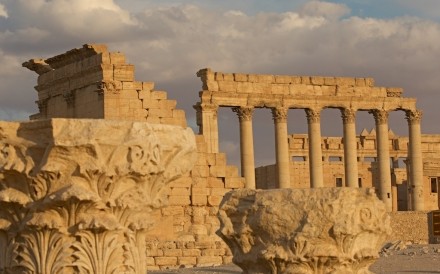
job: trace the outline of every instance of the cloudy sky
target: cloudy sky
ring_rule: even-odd
[[[26,120],[29,115],[36,112],[36,74],[21,67],[22,62],[32,58],[48,58],[87,43],[106,43],[111,50],[125,52],[129,62],[136,66],[136,80],[155,81],[157,89],[168,91],[169,97],[178,100],[178,106],[186,110],[190,124],[194,126],[194,113],[192,106],[197,100],[201,84],[195,73],[201,68],[209,67],[216,71],[275,74],[373,77],[379,86],[403,87],[405,96],[418,98],[418,107],[424,111],[423,133],[440,133],[440,83],[440,0],[338,0],[318,1],[296,0],[226,0],[218,1],[196,0],[181,1],[175,0],[0,0],[0,120]],[[269,110],[258,110],[255,114],[254,130],[257,164],[273,163],[274,155],[273,125]],[[238,119],[228,108],[219,111],[221,149],[228,154],[228,163],[238,163]],[[322,136],[342,136],[342,125],[340,114],[335,110],[323,110],[322,115]],[[289,115],[289,132],[303,134],[306,130],[306,120],[303,110],[290,110]],[[390,129],[401,135],[407,135],[407,125],[401,112],[391,113]],[[360,111],[357,120],[358,133],[364,128],[371,129],[374,125],[371,115]]]

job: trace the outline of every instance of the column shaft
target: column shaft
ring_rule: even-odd
[[[288,143],[287,117],[288,108],[273,108],[272,112],[275,123],[275,131],[276,159],[276,163],[278,175],[278,188],[290,188],[290,161]]]
[[[311,188],[324,187],[323,173],[322,154],[321,140],[320,115],[320,110],[306,109],[307,118],[308,122],[309,156],[310,182]]]
[[[241,164],[241,175],[245,178],[246,182],[245,188],[256,189],[255,173],[254,152],[253,137],[252,116],[254,108],[250,107],[238,107],[233,109],[233,111],[236,112],[239,118],[240,126],[240,142]]]
[[[375,110],[373,112],[376,123],[376,130],[377,154],[379,173],[379,198],[384,202],[386,206],[388,211],[392,211],[392,199],[391,178],[389,146],[388,125],[388,112],[383,110]]]
[[[408,152],[410,160],[410,180],[412,191],[412,209],[416,211],[420,211],[424,210],[424,203],[423,180],[423,163],[421,147],[421,128],[420,124],[422,116],[422,112],[417,110],[415,111],[406,111],[406,119],[408,120],[409,128],[409,150]]]
[[[355,117],[356,111],[351,109],[342,109],[343,127],[344,153],[345,184],[348,187],[359,187],[358,178],[358,172],[357,149],[357,143],[356,134]]]

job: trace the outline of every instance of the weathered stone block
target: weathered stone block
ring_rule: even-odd
[[[177,257],[155,257],[155,261],[156,265],[161,266],[168,266],[177,265],[178,260]]]
[[[370,273],[368,268],[378,256],[379,251],[387,235],[391,232],[389,216],[386,211],[385,204],[378,199],[373,189],[347,188],[316,188],[314,189],[296,189],[256,190],[244,189],[230,192],[224,198],[219,213],[222,225],[218,232],[232,250],[234,255],[233,261],[247,273]]]
[[[145,235],[154,221],[161,217],[161,212],[157,209],[164,205],[166,188],[171,181],[189,172],[195,162],[196,152],[195,138],[191,130],[176,127],[135,122],[100,120],[53,119],[21,123],[0,121],[0,161],[0,181],[2,185],[1,196],[0,223],[8,225],[1,228],[5,233],[0,233],[0,242],[4,243],[5,254],[10,260],[0,260],[0,269],[8,269],[12,272],[47,273],[45,269],[41,270],[41,265],[51,265],[50,273],[76,273],[75,269],[85,273],[114,273],[122,269],[131,269],[131,273],[146,273]],[[157,257],[155,263],[159,265],[176,264],[176,259]],[[96,251],[104,248],[111,256],[100,256]],[[153,256],[153,250],[146,256]],[[162,255],[158,250],[154,255]],[[15,252],[20,247],[20,253]]]

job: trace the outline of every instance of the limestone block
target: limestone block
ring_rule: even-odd
[[[161,266],[166,266],[177,265],[178,260],[177,257],[155,257],[155,261],[156,265]]]
[[[274,76],[272,75],[258,75],[258,82],[263,83],[268,83],[270,84],[275,82],[274,80]]]
[[[209,176],[216,177],[225,177],[225,167],[224,165],[220,166],[218,165],[214,165],[216,166],[210,166],[209,169]]]
[[[301,84],[308,85],[312,84],[311,83],[311,77],[309,76],[301,76]]]
[[[272,89],[272,85],[269,83],[261,82],[257,82],[259,83],[253,83],[253,93],[271,93]]]
[[[290,84],[291,82],[291,76],[286,76],[276,75],[274,76],[275,80],[275,83],[284,84]]]
[[[373,87],[375,83],[373,78],[365,78],[365,82],[367,86],[372,87]]]
[[[324,85],[331,86],[336,85],[336,81],[335,77],[324,77]]]
[[[197,258],[197,266],[201,267],[206,266],[214,266],[221,265],[223,261],[221,256],[201,256]]]
[[[212,91],[219,91],[219,86],[217,81],[211,80],[212,81],[207,81],[206,84],[206,88],[205,86],[202,88]]]
[[[223,73],[219,72],[216,72],[214,78],[216,81],[223,81],[224,79]]]
[[[112,66],[114,67],[113,74],[114,80],[119,81],[134,81],[134,67],[133,65],[121,64],[116,64]]]
[[[335,78],[336,80],[336,84],[340,86],[355,86],[355,78],[347,77],[339,77]]]
[[[325,81],[324,77],[314,76],[310,77],[311,79],[311,84],[316,85],[324,85]]]
[[[169,196],[168,200],[170,205],[189,205],[191,204],[190,197],[189,195],[171,195],[173,196]]]
[[[167,99],[167,92],[163,91],[157,91],[155,90],[151,92],[151,98],[154,99],[164,100]]]
[[[179,257],[177,256],[182,256],[182,250],[180,249],[165,249],[164,252],[164,256],[170,256],[170,257],[174,256]]]
[[[6,260],[0,260],[0,269],[13,273],[146,273],[145,253],[146,245],[145,238],[147,232],[161,215],[159,208],[165,204],[167,185],[173,180],[189,172],[195,162],[196,152],[195,138],[191,130],[176,127],[135,122],[100,120],[52,119],[21,123],[0,121],[0,240]],[[178,259],[158,258],[157,264],[175,264]],[[104,249],[108,256],[101,256]]]
[[[207,195],[198,195],[195,194],[191,195],[191,204],[194,205],[206,205],[207,203]]]
[[[109,53],[110,63],[113,64],[125,64],[126,60],[125,55],[123,53],[117,52],[111,52]]]
[[[248,77],[247,74],[244,74],[234,73],[234,81],[241,82],[246,82],[248,81]]]
[[[235,166],[226,166],[226,172],[225,177],[238,177],[238,168]]]
[[[182,252],[184,257],[185,256],[197,257],[201,255],[201,250],[199,249],[184,249]]]
[[[197,261],[196,255],[192,257],[179,257],[178,260],[178,265],[180,266],[182,265],[187,266],[191,266],[189,267],[196,265]]]
[[[225,196],[219,211],[219,217],[221,221],[221,227],[218,232],[231,249],[234,255],[233,261],[247,273],[370,273],[368,268],[378,256],[379,251],[387,235],[391,232],[389,216],[386,211],[384,203],[379,201],[373,189],[347,188],[316,188],[314,189],[292,189],[258,190],[243,189],[230,192]]]
[[[212,177],[208,177],[207,180],[207,185],[209,188],[213,188],[211,190],[211,194],[216,195],[220,192],[213,192],[213,189],[224,189],[224,182],[222,178]]]
[[[272,94],[289,94],[289,85],[283,84],[272,84],[271,90]]]
[[[219,91],[224,92],[237,92],[237,82],[229,81],[218,81]]]
[[[237,92],[240,93],[252,93],[253,91],[253,87],[252,83],[246,82],[238,82],[237,85]]]
[[[244,178],[238,177],[226,177],[225,180],[225,188],[233,189],[242,188],[244,187]]]

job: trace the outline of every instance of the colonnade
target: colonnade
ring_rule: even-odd
[[[412,190],[412,210],[424,210],[423,186],[423,167],[421,147],[421,131],[420,124],[422,113],[418,110],[405,110],[409,128],[409,145],[408,158],[410,173],[409,179]],[[389,211],[393,210],[391,175],[388,130],[388,110],[370,110],[369,112],[374,115],[377,137],[376,142],[379,179],[378,191],[380,199],[384,202]],[[271,108],[274,122],[275,132],[276,165],[277,173],[277,184],[279,188],[290,188],[290,164],[287,123],[288,107]],[[252,118],[254,107],[234,107],[233,111],[238,114],[240,126],[240,144],[242,176],[246,179],[246,188],[256,188],[253,139]],[[347,187],[358,187],[358,167],[356,135],[356,109],[341,108],[341,114],[343,125],[344,155],[345,183]],[[321,141],[320,108],[305,108],[308,125],[310,180],[310,187],[315,188],[324,186]],[[217,136],[210,139],[215,143],[212,149],[218,151],[218,135],[217,121],[203,124],[205,135],[205,126],[209,126],[210,135],[214,132]],[[217,116],[212,113],[212,106],[207,108],[207,115],[211,117]],[[201,105],[202,117],[204,110]]]

